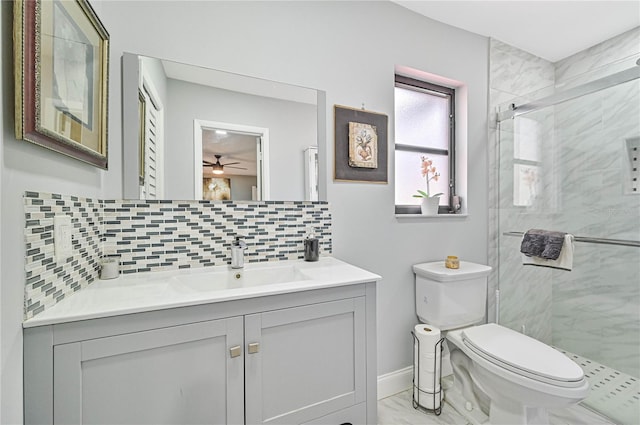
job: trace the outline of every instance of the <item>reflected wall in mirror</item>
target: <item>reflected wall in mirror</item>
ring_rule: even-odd
[[[325,124],[325,94],[321,91],[144,56],[127,53],[123,56],[123,190],[125,199],[205,199],[214,195],[210,193],[211,178],[229,178],[231,200],[284,200],[288,201],[325,199],[324,179],[319,174],[323,167],[309,161],[308,152],[310,147],[318,149],[318,140],[324,140]],[[145,98],[145,119],[139,118],[139,95]],[[311,191],[308,186],[310,172],[318,183]],[[320,152],[314,158],[323,157]],[[140,175],[146,176],[140,183]],[[144,164],[144,173],[139,169]]]
[[[269,169],[269,129],[228,123],[198,120],[194,120],[194,165],[195,175],[194,186],[197,194],[202,192],[203,199],[207,199],[206,194],[207,181],[214,177],[227,177],[230,181],[230,193],[229,200],[270,200]]]

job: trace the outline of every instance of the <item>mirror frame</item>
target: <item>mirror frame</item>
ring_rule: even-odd
[[[121,59],[122,71],[122,152],[123,159],[122,170],[122,177],[123,199],[140,199],[139,183],[140,163],[139,137],[141,124],[138,118],[139,114],[138,98],[139,94],[138,85],[138,57],[147,55],[124,52]],[[326,106],[326,91],[315,89],[311,89],[316,91],[317,97],[316,111],[317,115],[317,135],[316,144],[318,148],[318,200],[327,201],[327,160],[328,156],[326,138],[327,115]],[[263,79],[249,75],[244,75],[249,78]],[[278,199],[270,199],[267,201],[281,201]],[[190,65],[202,68],[202,66],[190,64]]]

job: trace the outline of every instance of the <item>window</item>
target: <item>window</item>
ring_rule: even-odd
[[[450,88],[403,76],[395,75],[395,208],[397,214],[420,214],[420,199],[412,196],[419,190],[427,192],[427,183],[421,172],[422,156],[431,160],[439,176],[429,182],[429,191],[431,195],[441,192],[439,212],[445,213],[450,211],[455,190],[455,157],[454,153],[455,139],[455,90]]]
[[[536,121],[535,117],[530,118],[519,116],[514,119],[514,135],[513,155],[514,163],[513,170],[514,174],[513,181],[513,205],[518,206],[529,207],[534,206],[537,198],[540,192],[541,178],[542,138],[541,134],[542,130],[540,122]]]

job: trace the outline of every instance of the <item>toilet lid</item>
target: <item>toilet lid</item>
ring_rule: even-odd
[[[537,340],[494,323],[467,328],[462,333],[462,338],[465,344],[480,356],[493,363],[510,370],[515,373],[545,382],[565,386],[570,386],[583,380],[584,374],[581,368],[574,362],[563,354],[549,346]]]

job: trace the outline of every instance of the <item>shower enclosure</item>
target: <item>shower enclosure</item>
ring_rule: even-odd
[[[640,424],[640,214],[640,78],[640,66],[636,65],[581,84],[574,81],[535,101],[503,105],[498,115],[497,190],[497,286],[500,300],[496,315],[501,324],[538,339],[564,352],[584,369],[591,386],[590,396],[583,402],[583,406],[600,413],[621,424]],[[576,236],[572,271],[523,265],[519,250],[522,232],[534,228],[563,231]]]

